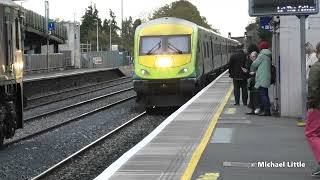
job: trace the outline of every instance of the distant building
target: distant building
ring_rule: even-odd
[[[81,63],[80,61],[81,57],[80,44],[80,23],[76,22],[77,23],[71,22],[63,22],[63,27],[64,25],[67,29],[67,34],[68,40],[66,40],[65,44],[59,45],[59,51],[63,51],[70,50],[71,52],[71,66],[73,66],[76,68],[80,68]]]

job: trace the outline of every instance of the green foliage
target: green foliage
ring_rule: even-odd
[[[129,54],[132,54],[133,49],[135,29],[142,23],[140,19],[133,21],[132,17],[127,18],[123,22],[123,28],[120,35],[121,28],[118,25],[115,13],[109,8],[109,18],[105,19],[102,22],[99,16],[98,11],[95,6],[90,5],[86,10],[85,15],[82,17],[82,21],[80,29],[81,41],[83,43],[89,42],[92,46],[92,51],[96,50],[97,42],[96,37],[97,39],[97,21],[98,19],[99,42],[99,49],[107,52],[110,48],[109,41],[110,43],[110,24],[111,26],[111,36],[112,44],[116,44],[119,45],[120,50],[129,52]]]
[[[136,19],[133,23],[133,21],[132,17],[128,17],[130,18],[124,20],[123,22],[122,33],[121,38],[122,36],[122,48],[130,54],[132,55],[133,54],[134,40],[135,31],[138,26],[142,23],[140,19]]]
[[[174,17],[184,19],[195,23],[200,26],[210,29],[214,30],[214,31],[218,32],[218,30],[212,28],[205,17],[200,15],[200,13],[197,8],[197,7],[188,1],[184,0],[180,0],[174,2],[170,4],[168,4],[162,7],[157,10],[151,15],[150,20],[165,17]]]
[[[87,9],[86,7],[86,11],[84,16],[82,16],[82,22],[80,28],[80,33],[81,41],[84,42],[92,40],[87,37],[91,36],[89,34],[96,29],[97,23],[97,19],[98,21],[98,26],[101,27],[101,20],[98,16],[98,11],[95,6],[90,5]]]

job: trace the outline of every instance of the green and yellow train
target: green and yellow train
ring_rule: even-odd
[[[133,74],[134,89],[137,94],[137,102],[142,104],[147,108],[169,106],[177,106],[184,103],[201,89],[213,77],[227,68],[228,60],[232,53],[239,44],[238,41],[223,37],[212,31],[199,26],[191,22],[185,20],[174,18],[160,18],[143,24],[138,27],[135,33],[134,54],[134,76]]]

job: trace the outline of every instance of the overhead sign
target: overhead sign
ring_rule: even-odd
[[[271,22],[273,18],[271,17],[260,17],[260,27],[263,29],[270,31],[272,31],[273,28],[271,24],[269,23]]]
[[[306,15],[317,14],[319,11],[319,5],[318,0],[249,0],[249,15],[252,16],[271,16],[292,15]]]
[[[49,22],[48,25],[48,30],[50,31],[54,31],[55,29],[55,23],[53,22]]]

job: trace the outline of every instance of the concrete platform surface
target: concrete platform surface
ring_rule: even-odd
[[[177,179],[186,180],[190,179],[203,180],[295,180],[312,179],[310,174],[315,166],[312,155],[303,133],[303,128],[296,127],[296,120],[287,118],[250,116],[245,114],[246,106],[234,106],[232,86],[232,81],[226,72],[198,94],[167,119],[147,137],[106,169],[96,180],[110,179],[115,180],[145,180],[160,179],[173,180]]]
[[[192,179],[203,179],[215,175],[220,178],[210,178],[212,179],[235,180],[303,180],[314,179],[310,176],[315,167],[315,164],[308,144],[304,136],[304,128],[296,127],[296,119],[273,117],[264,117],[245,115],[247,109],[243,106],[234,106],[234,101],[230,100],[224,110],[224,112],[220,117],[214,133],[201,158],[193,175]]]

